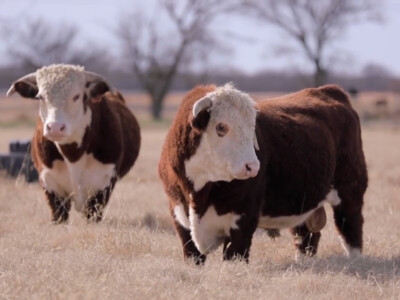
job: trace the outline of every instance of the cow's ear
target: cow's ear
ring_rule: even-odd
[[[36,73],[32,73],[22,77],[14,82],[13,82],[11,86],[7,92],[7,96],[10,96],[16,92],[18,92],[22,97],[35,99],[38,93],[38,90],[36,78]]]
[[[87,92],[88,97],[92,102],[96,102],[100,101],[102,96],[107,92],[112,90],[111,86],[105,78],[100,75],[96,73],[85,71],[86,77],[86,85],[85,85]]]
[[[200,131],[204,131],[206,128],[208,124],[208,122],[210,118],[210,113],[212,105],[212,100],[208,97],[206,96],[196,101],[193,107],[193,112],[192,110],[193,117],[191,121],[191,127],[195,129]]]

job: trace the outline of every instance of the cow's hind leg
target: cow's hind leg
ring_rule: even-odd
[[[334,185],[339,199],[333,206],[335,223],[338,231],[341,238],[342,244],[349,256],[359,255],[362,250],[362,234],[363,218],[362,213],[363,197],[367,187],[368,179],[364,158],[362,153],[358,153],[351,156],[342,156],[338,159]]]
[[[69,212],[71,207],[71,204],[70,199],[58,196],[56,193],[45,190],[45,195],[46,197],[52,212],[52,222],[56,224],[62,223],[67,221],[69,216]]]
[[[349,185],[342,187],[344,186],[338,188],[338,195],[341,201],[339,205],[333,206],[335,224],[341,239],[342,245],[349,256],[358,255],[362,252],[362,234],[363,218],[362,214],[363,196],[364,191],[353,185]]]
[[[110,185],[103,190],[99,191],[88,199],[87,204],[85,211],[85,213],[87,220],[92,221],[99,222],[102,220],[103,214],[104,209],[108,202],[115,184],[116,180],[114,177],[110,183]]]
[[[319,241],[321,236],[321,232],[311,232],[307,227],[305,224],[303,224],[296,227],[290,229],[291,232],[294,238],[295,245],[299,253],[304,255],[311,256],[315,255],[317,253]]]

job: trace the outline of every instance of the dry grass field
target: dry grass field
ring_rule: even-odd
[[[174,233],[169,218],[166,198],[157,174],[157,166],[162,144],[167,130],[167,124],[154,124],[143,117],[141,121],[143,145],[137,163],[129,174],[117,184],[105,214],[104,222],[97,224],[87,224],[83,217],[72,209],[68,225],[51,225],[50,212],[37,183],[27,185],[22,179],[11,179],[0,173],[0,299],[295,299],[400,299],[400,126],[387,122],[370,122],[363,125],[363,138],[370,179],[365,199],[364,251],[362,257],[352,260],[345,257],[334,228],[331,209],[327,208],[328,224],[323,230],[317,257],[299,262],[294,261],[295,249],[290,235],[285,230],[279,239],[270,240],[263,231],[257,231],[254,236],[249,265],[242,262],[222,262],[222,248],[210,255],[204,267],[199,267],[183,261],[179,239]],[[35,116],[35,105],[26,100],[0,101],[0,152],[7,152],[8,140],[19,138],[30,138],[33,130],[32,123]],[[142,114],[133,99],[130,103],[137,114]]]

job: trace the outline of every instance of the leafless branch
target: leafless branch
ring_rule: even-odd
[[[58,26],[47,23],[40,19],[28,19],[18,27],[5,28],[3,34],[8,56],[13,63],[28,71],[34,70],[44,65],[55,63],[67,63],[80,64],[88,66],[100,63],[104,65],[104,58],[109,54],[104,50],[96,49],[93,45],[89,48],[84,45],[77,46],[77,39],[78,31],[76,27],[65,24]]]
[[[315,69],[314,84],[318,85],[324,82],[327,69],[325,62],[327,60],[326,49],[334,41],[342,36],[345,29],[358,21],[370,18],[375,18],[379,13],[378,2],[371,0],[263,0],[243,0],[242,4],[250,13],[258,18],[283,30],[299,45],[307,59],[314,64]]]
[[[216,17],[232,9],[232,2],[217,0],[184,0],[180,1],[168,0],[158,0],[160,10],[169,21],[170,27],[168,32],[159,27],[161,22],[146,21],[140,14],[133,17],[123,17],[118,27],[117,34],[123,47],[125,56],[129,59],[131,67],[145,90],[150,94],[153,102],[153,114],[154,118],[160,118],[162,102],[171,85],[172,81],[184,62],[188,65],[194,61],[193,57],[198,54],[205,55],[206,51],[200,50],[207,48],[208,52],[216,47],[217,43],[211,30],[210,25]]]

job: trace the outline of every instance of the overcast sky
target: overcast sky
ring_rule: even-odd
[[[69,0],[65,1],[47,0],[0,0],[0,17],[23,19],[27,15],[31,18],[36,16],[54,23],[68,23],[78,26],[82,38],[91,40],[99,44],[110,44],[110,47],[115,48],[111,28],[115,28],[119,15],[138,9],[138,3],[145,5],[152,1],[122,0]],[[340,54],[340,59],[333,62],[334,69],[351,73],[359,72],[367,64],[374,63],[384,66],[396,75],[400,77],[400,0],[377,0],[385,3],[383,24],[369,23],[356,24],[343,34],[343,38],[331,47],[333,51]],[[244,18],[226,18],[214,24],[216,32],[234,34],[241,38],[228,40],[228,47],[232,49],[232,54],[214,58],[214,65],[228,66],[251,73],[263,70],[295,67],[301,69],[306,69],[310,66],[302,60],[299,55],[285,56],[276,56],[275,46],[286,40],[286,36],[278,30]],[[150,11],[154,14],[154,8],[146,8]]]

